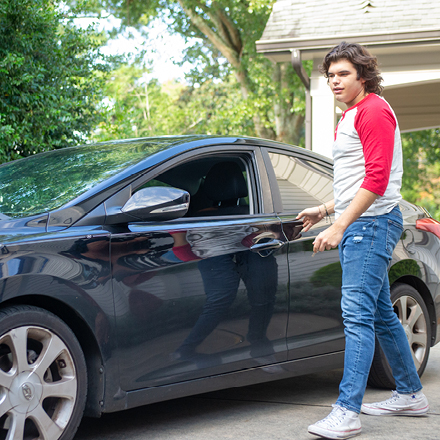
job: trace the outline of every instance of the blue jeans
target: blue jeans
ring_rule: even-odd
[[[341,303],[345,329],[345,355],[344,372],[339,391],[338,405],[359,413],[374,353],[376,335],[391,367],[396,384],[396,390],[400,393],[408,394],[421,390],[422,386],[413,361],[407,338],[401,324],[393,310],[390,298],[390,289],[388,277],[388,267],[395,247],[403,231],[401,211],[396,206],[390,213],[378,216],[361,217],[348,227],[339,246],[340,259],[343,273],[342,286],[342,299]]]

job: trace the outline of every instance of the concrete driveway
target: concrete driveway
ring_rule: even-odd
[[[326,416],[337,397],[342,370],[335,370],[325,373],[315,374],[263,384],[226,390],[142,407],[118,413],[104,415],[101,419],[84,419],[74,440],[110,440],[114,439],[147,440],[219,440],[228,439],[255,440],[259,439],[270,440],[290,439],[295,440],[310,440],[319,438],[306,433],[308,425]],[[429,362],[422,379],[424,391],[430,402],[430,411],[427,417],[385,417],[361,416],[363,432],[359,438],[363,440],[440,440],[440,344],[431,350]],[[367,389],[365,401],[384,400],[390,396],[390,391]]]

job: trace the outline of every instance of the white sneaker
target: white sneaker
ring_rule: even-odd
[[[347,439],[355,436],[361,433],[361,423],[357,413],[346,409],[338,405],[333,405],[333,410],[327,417],[313,424],[308,427],[308,432],[315,435],[330,439]]]
[[[371,415],[394,415],[417,416],[425,415],[429,409],[429,404],[425,395],[420,391],[413,394],[400,394],[396,391],[392,391],[392,397],[387,400],[380,402],[363,404],[360,412]]]

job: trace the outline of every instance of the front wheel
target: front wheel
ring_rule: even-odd
[[[423,299],[416,289],[408,285],[397,283],[391,289],[391,300],[395,311],[405,331],[409,344],[412,355],[419,377],[421,377],[425,369],[429,356],[431,336],[431,331],[429,313]],[[376,340],[376,347],[368,381],[368,385],[379,388],[395,389],[395,383],[392,372],[384,353],[377,339]]]
[[[16,306],[0,310],[0,438],[19,440],[35,439],[54,440],[69,440],[73,438],[82,417],[86,400],[87,384],[86,364],[81,348],[74,334],[64,322],[48,311],[33,306]]]

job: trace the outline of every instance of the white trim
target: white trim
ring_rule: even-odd
[[[440,82],[440,70],[434,71],[428,71],[415,71],[393,72],[381,72],[383,79],[383,85],[386,90],[403,87],[415,86],[423,84],[437,83]]]
[[[411,30],[406,32],[402,29],[395,31],[376,33],[377,32],[356,34],[335,34],[316,37],[306,36],[295,38],[290,38],[261,40],[257,40],[255,44],[257,45],[265,45],[283,43],[314,42],[318,42],[322,40],[328,40],[354,38],[365,38],[377,36],[378,37],[383,37],[397,35],[408,35],[409,37],[403,39],[370,41],[363,43],[359,40],[359,44],[393,44],[414,42],[433,41],[440,40],[440,28],[434,28],[432,29],[421,29]],[[328,47],[325,45],[300,47],[299,50],[309,50],[325,48]],[[433,38],[433,36],[424,36],[424,34],[433,32],[439,34]],[[293,50],[299,48],[293,45],[291,49],[276,49],[279,50]],[[423,34],[421,36],[413,35],[418,33]]]

